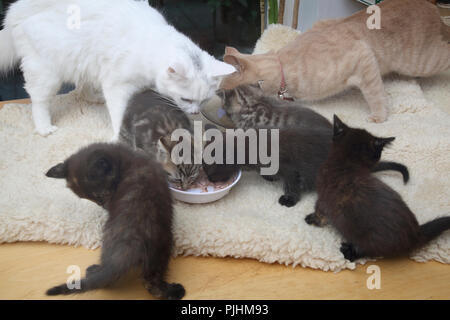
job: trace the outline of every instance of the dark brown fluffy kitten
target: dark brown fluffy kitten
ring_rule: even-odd
[[[265,179],[271,181],[281,179],[283,183],[284,194],[279,199],[279,203],[284,206],[291,207],[295,205],[300,199],[303,193],[314,191],[318,170],[327,158],[331,146],[332,138],[332,129],[323,128],[314,129],[299,127],[297,128],[284,128],[279,130],[279,170],[277,174],[273,176],[261,176]],[[236,164],[237,144],[235,139],[234,164],[225,164],[226,148],[226,144],[223,145],[223,164],[203,164],[203,168],[209,179],[214,182],[227,180],[240,168],[246,168],[252,170],[258,170],[263,167],[260,163],[249,165],[249,147],[247,143],[245,145],[245,165],[240,165]],[[410,177],[407,169],[404,165],[393,162],[381,162],[371,169],[374,171],[395,170],[402,173],[405,184]],[[267,149],[270,155],[270,137],[268,141]],[[226,141],[225,134],[222,141]],[[259,140],[257,151],[259,154]]]
[[[100,264],[87,267],[86,277],[81,280],[81,289],[70,289],[64,284],[48,289],[47,294],[52,295],[78,293],[105,287],[113,283],[134,267],[141,267],[145,286],[153,296],[169,299],[181,299],[185,293],[183,286],[179,284],[168,284],[165,279],[173,243],[172,229],[172,200],[165,173],[159,164],[142,153],[136,152],[123,145],[115,144],[97,143],[80,150],[61,163],[51,168],[47,173],[47,177],[66,179],[68,187],[81,198],[90,200],[105,208],[108,212],[109,216],[104,228],[103,241]]]
[[[445,231],[450,228],[450,217],[439,218],[419,226],[415,216],[404,202],[399,194],[387,185],[372,175],[373,168],[377,165],[384,147],[392,142],[395,138],[378,138],[363,130],[348,127],[335,116],[334,121],[334,128],[333,145],[328,158],[320,170],[317,181],[318,198],[314,213],[307,216],[305,220],[309,224],[320,226],[330,223],[342,234],[346,242],[342,243],[341,251],[346,259],[353,261],[359,258],[393,257],[407,254],[425,244]]]

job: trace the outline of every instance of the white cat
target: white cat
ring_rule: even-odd
[[[63,82],[75,83],[79,91],[83,88],[102,90],[110,114],[114,135],[113,140],[117,139],[127,101],[131,95],[142,88],[152,86],[158,91],[173,98],[179,106],[188,112],[197,112],[199,103],[213,94],[221,77],[235,71],[234,67],[215,59],[195,45],[191,40],[168,24],[160,13],[148,5],[147,1],[117,0],[19,0],[10,6],[5,19],[4,29],[0,33],[0,70],[7,70],[20,60],[25,80],[25,87],[31,98],[33,118],[37,133],[46,136],[57,129],[52,125],[49,110],[49,99],[56,94]]]

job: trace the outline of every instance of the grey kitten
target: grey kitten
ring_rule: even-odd
[[[135,149],[140,149],[162,164],[168,175],[169,182],[179,185],[184,191],[197,179],[202,164],[193,164],[184,163],[177,165],[173,163],[170,156],[173,148],[178,142],[170,139],[172,132],[177,129],[186,129],[192,133],[192,126],[191,122],[183,110],[180,109],[173,100],[150,89],[146,90],[136,94],[129,100],[125,113],[120,131],[119,140]]]
[[[242,85],[233,89],[227,90],[218,90],[216,93],[221,97],[223,108],[237,128],[241,128],[245,130],[258,127],[275,128],[303,127],[306,128],[328,128],[331,130],[331,123],[324,117],[310,109],[303,107],[296,102],[285,101],[275,97],[269,96],[265,96],[258,85]]]

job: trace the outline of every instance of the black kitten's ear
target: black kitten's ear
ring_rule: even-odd
[[[376,138],[374,141],[374,145],[378,147],[383,147],[389,144],[396,139],[394,138],[396,137],[391,137],[387,138]]]
[[[344,133],[347,129],[348,128],[335,114],[333,117],[334,126],[333,124],[333,133],[334,137],[337,137]]]
[[[46,176],[49,177],[54,178],[63,179],[67,177],[67,168],[66,163],[61,163],[57,165],[56,165],[47,171]]]
[[[109,175],[110,175],[113,170],[113,166],[112,159],[105,155],[100,155],[89,161],[87,173],[87,178],[92,181],[99,180],[100,180]]]

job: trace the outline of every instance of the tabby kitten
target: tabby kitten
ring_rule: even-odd
[[[317,174],[320,167],[327,158],[331,146],[332,136],[332,129],[322,128],[313,129],[301,127],[296,128],[292,127],[279,129],[279,170],[277,174],[272,176],[261,176],[265,179],[271,181],[281,179],[283,183],[284,194],[279,199],[280,204],[287,207],[292,207],[300,200],[302,193],[310,192],[315,190]],[[257,170],[268,165],[262,165],[258,158],[257,164],[250,164],[249,159],[249,146],[247,138],[245,145],[245,162],[241,165],[237,164],[237,138],[234,138],[234,164],[226,164],[226,143],[223,144],[223,164],[203,164],[203,168],[210,181],[214,182],[227,180],[240,168],[252,170]],[[398,171],[403,175],[403,179],[405,183],[409,180],[409,174],[408,170],[404,165],[393,162],[381,162],[372,168],[373,172],[388,170],[393,170]],[[271,153],[270,135],[267,139],[267,146],[268,154]],[[259,154],[260,143],[258,139],[257,146],[257,154]],[[226,141],[225,133],[222,141]],[[259,129],[257,136],[259,140]]]
[[[160,164],[140,152],[136,152],[121,144],[96,143],[78,151],[63,162],[53,167],[46,173],[47,177],[66,179],[68,187],[81,198],[90,200],[106,209],[109,215],[104,227],[100,265],[92,265],[86,269],[86,277],[81,280],[81,289],[70,289],[64,284],[49,289],[46,295],[72,294],[102,288],[112,284],[132,268],[137,267],[142,268],[142,276],[147,290],[156,297],[168,299],[181,299],[185,293],[183,286],[175,283],[169,284],[165,280],[173,244],[172,225],[173,208],[171,194],[167,184],[166,176]]]
[[[331,123],[324,117],[310,109],[303,107],[298,103],[279,99],[271,96],[266,96],[258,85],[242,85],[233,89],[227,90],[219,90],[215,93],[221,97],[223,108],[236,127],[246,130],[250,128],[260,127],[283,128],[289,127],[322,128],[329,128],[331,131]]]
[[[450,217],[439,218],[425,224],[419,225],[414,215],[397,192],[371,174],[379,161],[383,148],[391,143],[396,138],[378,138],[364,130],[351,128],[345,125],[339,118],[334,116],[334,126],[333,145],[328,158],[320,170],[317,180],[318,199],[315,206],[315,212],[307,216],[305,220],[309,224],[320,226],[330,223],[342,234],[346,242],[342,243],[341,251],[346,259],[353,261],[359,258],[393,257],[407,254],[420,247],[450,228]]]
[[[149,155],[163,164],[164,169],[168,174],[169,181],[178,185],[185,190],[195,181],[198,176],[201,165],[195,164],[182,163],[177,165],[172,162],[171,157],[172,148],[179,142],[172,142],[170,138],[173,131],[177,129],[186,129],[192,133],[192,124],[185,112],[178,107],[173,100],[160,94],[153,90],[149,89],[134,95],[130,100],[127,106],[120,131],[119,140],[135,149],[141,149]]]

